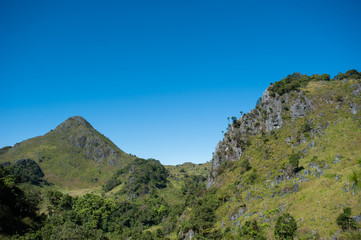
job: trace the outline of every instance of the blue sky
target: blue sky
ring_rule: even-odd
[[[254,107],[257,100],[269,84],[295,72],[310,74],[327,73],[332,76],[354,68],[361,71],[361,18],[359,12],[361,4],[356,1],[226,1],[168,1],[8,1],[0,0],[0,147],[11,145],[32,137],[43,135],[71,116],[80,115],[87,119],[95,128],[108,137],[123,150],[141,157],[158,159],[165,164],[178,164],[189,161],[200,163],[210,160],[216,145],[222,138],[222,132],[227,126],[227,117],[240,116],[239,111],[247,112]]]

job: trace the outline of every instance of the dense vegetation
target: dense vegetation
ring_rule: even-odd
[[[111,179],[107,181],[103,187],[103,191],[107,192],[124,182],[124,187],[121,193],[126,194],[132,198],[136,198],[143,195],[154,192],[157,189],[161,189],[167,187],[167,178],[169,174],[165,168],[158,160],[152,159],[144,160],[146,159],[137,158],[126,166],[115,173]]]
[[[39,204],[41,200],[39,193],[31,191],[24,191],[16,186],[16,180],[18,176],[11,175],[8,170],[0,166],[0,234],[11,235],[17,233],[24,233],[32,229],[36,229],[39,225],[41,221],[41,217],[37,213]]]
[[[3,163],[2,166],[10,172],[8,173],[16,177],[15,182],[18,183],[23,182],[21,183],[28,182],[37,185],[44,184],[48,184],[48,182],[43,179],[44,175],[44,173],[36,162],[30,159],[22,159],[16,161],[12,164],[8,162]]]
[[[316,74],[309,76],[305,74],[295,73],[289,75],[281,80],[274,83],[271,88],[270,91],[271,96],[275,96],[275,94],[282,95],[286,93],[291,93],[289,92],[294,91],[306,86],[309,82],[326,81],[330,81],[330,75],[326,74],[321,74],[323,75]],[[354,69],[350,70],[348,70],[345,74],[341,73],[335,76],[333,80],[340,80],[348,78],[359,79],[361,78],[361,73]]]

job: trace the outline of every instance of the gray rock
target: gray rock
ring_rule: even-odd
[[[323,175],[323,169],[322,171],[321,167],[317,166],[316,170],[319,175]]]
[[[317,168],[318,166],[315,162],[311,162],[308,166],[310,168]]]
[[[340,159],[340,155],[338,154],[335,156],[335,160],[334,158],[333,164],[339,163],[340,161],[339,157]]]
[[[307,177],[310,173],[310,170],[306,169],[304,172],[304,173]]]
[[[241,208],[239,211],[239,216],[245,215],[244,214],[247,210],[247,208]]]
[[[294,184],[292,187],[292,192],[294,193],[298,192],[299,186],[299,184]]]
[[[352,93],[355,97],[359,95],[361,91],[361,85],[360,83],[353,85],[352,84],[351,88],[356,89],[352,91]]]
[[[188,240],[188,239],[191,240],[195,235],[195,234],[193,230],[191,229],[185,234],[185,238],[183,239]]]
[[[361,222],[361,215],[357,215],[359,216],[352,216],[351,218],[356,222]]]
[[[324,168],[325,170],[329,169],[329,164],[327,163],[326,162]]]
[[[336,175],[335,178],[336,182],[340,180],[340,176],[338,175]]]
[[[305,148],[301,151],[305,156],[307,153],[307,149]]]
[[[207,188],[210,188],[215,182],[217,175],[217,170],[222,163],[226,161],[237,161],[242,155],[244,148],[248,146],[246,143],[249,137],[258,134],[263,130],[260,123],[264,123],[264,128],[266,132],[270,132],[279,129],[283,124],[282,114],[284,110],[283,109],[282,102],[288,103],[289,94],[284,94],[282,98],[278,95],[272,97],[267,89],[264,93],[257,107],[241,117],[241,118],[233,122],[225,134],[223,140],[217,144],[212,160],[210,173],[208,177]],[[307,111],[312,109],[311,101],[309,101],[303,92],[298,92],[291,108],[292,108],[291,114],[293,118],[301,117],[305,115]],[[305,141],[304,136],[302,141]],[[291,139],[286,140],[290,141]]]
[[[313,141],[308,144],[308,149],[310,150],[315,147],[315,142]]]
[[[356,103],[351,103],[349,104],[350,108],[350,109],[353,115],[356,115],[358,111],[358,107]]]

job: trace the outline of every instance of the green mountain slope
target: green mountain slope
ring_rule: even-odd
[[[226,200],[216,210],[216,222],[213,228],[223,232],[229,231],[228,239],[240,237],[247,221],[256,221],[267,239],[272,239],[277,217],[287,212],[295,217],[298,227],[296,238],[301,239],[310,239],[338,237],[340,229],[336,222],[337,216],[343,212],[343,207],[351,207],[354,218],[359,220],[361,213],[361,194],[355,191],[349,176],[360,170],[361,150],[361,86],[360,75],[325,81],[307,81],[307,76],[297,74],[284,79],[282,84],[271,85],[265,92],[254,110],[239,119],[234,119],[223,139],[216,148],[207,185],[210,190],[216,189],[216,196],[223,196]],[[288,89],[287,81],[294,84],[300,79],[304,82],[285,91],[273,87],[283,85],[284,89]]]
[[[86,120],[79,116],[75,116],[68,119],[53,130],[43,136],[36,137],[17,144],[11,148],[6,148],[0,156],[0,162],[13,162],[20,159],[31,159],[37,162],[44,172],[46,181],[61,186],[67,186],[74,188],[93,186],[102,184],[109,174],[113,173],[116,169],[135,159],[135,157],[125,153],[121,150],[112,142],[92,127]]]
[[[163,166],[159,161],[152,159],[138,159],[124,153],[80,117],[71,118],[46,135],[25,141],[15,147],[0,149],[0,162],[29,158],[37,162],[45,174],[46,180],[62,186],[68,186],[75,183],[84,188],[97,186],[99,195],[78,191],[78,197],[52,191],[44,196],[47,218],[42,221],[40,227],[34,227],[35,233],[28,233],[23,239],[71,239],[85,238],[90,239],[361,239],[361,73],[351,70],[332,79],[327,74],[310,76],[294,73],[268,87],[253,109],[239,119],[233,117],[223,140],[218,143],[211,162],[200,164],[185,163],[177,166]],[[8,189],[13,186],[10,176],[1,180]]]

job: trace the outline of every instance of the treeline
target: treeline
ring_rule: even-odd
[[[277,93],[278,95],[282,95],[306,86],[309,82],[326,81],[336,80],[340,80],[348,78],[357,79],[361,79],[361,73],[354,69],[350,70],[349,70],[345,73],[339,73],[332,79],[331,79],[329,74],[321,74],[323,75],[316,74],[309,76],[305,74],[295,73],[291,74],[279,81],[277,81],[273,84],[272,85],[269,91],[270,91],[270,95],[274,97]]]
[[[170,210],[168,204],[160,197],[156,195],[149,196],[138,202],[125,201],[121,202],[110,199],[106,199],[100,196],[92,194],[87,194],[81,197],[74,197],[55,191],[49,191],[46,196],[49,203],[47,220],[43,222],[43,226],[38,230],[17,238],[20,239],[113,239],[125,239],[131,237],[134,239],[142,239],[144,235],[149,235],[142,231],[160,223],[162,219],[170,214]],[[164,239],[164,234],[162,230],[156,231],[157,239]]]

